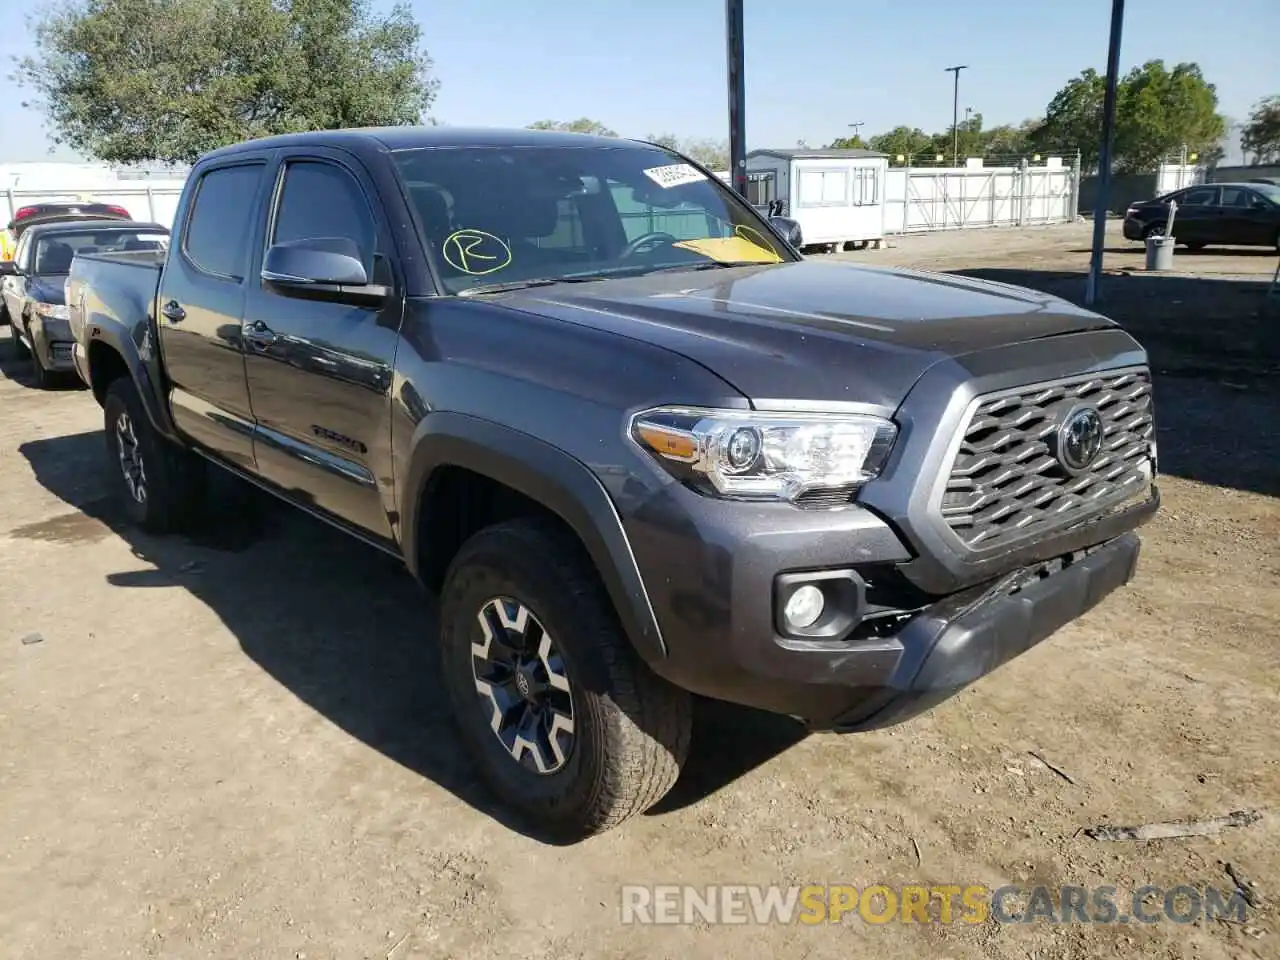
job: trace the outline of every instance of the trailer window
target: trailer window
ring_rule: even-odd
[[[878,170],[873,167],[864,167],[853,170],[853,205],[875,205],[878,201]]]
[[[776,174],[771,171],[762,173],[750,174],[748,178],[747,193],[748,202],[757,207],[766,206],[777,199],[776,182]]]
[[[848,201],[848,172],[843,169],[809,169],[798,171],[798,202],[800,206],[827,206],[846,205]]]

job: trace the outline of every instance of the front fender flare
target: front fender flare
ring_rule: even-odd
[[[667,656],[655,615],[619,515],[606,489],[586,465],[563,451],[532,436],[487,420],[450,412],[433,412],[424,417],[415,430],[409,468],[401,494],[401,538],[405,562],[418,577],[418,514],[422,493],[437,467],[456,466],[482,474],[519,492],[557,514],[577,535],[596,566],[626,632],[640,656],[650,662]]]

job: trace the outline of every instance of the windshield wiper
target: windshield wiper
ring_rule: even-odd
[[[503,292],[546,286],[564,282],[563,278],[539,278],[526,280],[498,282],[476,285],[460,291],[455,295],[460,297]]]
[[[669,264],[656,266],[640,265],[625,267],[604,268],[600,270],[569,274],[556,278],[542,278],[481,284],[459,291],[457,297],[506,292],[564,283],[583,283],[612,278],[631,277],[668,272],[700,271],[748,266],[766,266],[770,264],[753,261],[709,261],[700,263]]]

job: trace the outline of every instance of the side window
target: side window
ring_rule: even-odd
[[[359,184],[351,174],[335,164],[316,161],[295,161],[287,164],[270,244],[301,240],[338,237],[349,239],[357,245],[366,271],[372,271],[376,242],[376,225],[372,212]]]
[[[245,239],[251,235],[254,219],[254,206],[264,168],[260,162],[219,168],[207,172],[201,176],[187,221],[183,241],[185,255],[201,270],[212,275],[237,280],[243,279],[249,246]]]
[[[1217,192],[1216,188],[1194,188],[1186,192],[1180,201],[1180,205],[1211,205],[1215,203]]]
[[[540,249],[550,249],[581,254],[584,258],[589,255],[585,242],[583,221],[579,206],[572,198],[566,197],[556,201],[555,224],[550,233],[533,233],[527,239]]]
[[[1233,207],[1246,208],[1250,207],[1254,196],[1251,191],[1237,187],[1224,187],[1222,190],[1222,196],[1221,205],[1228,207]]]
[[[669,234],[679,240],[688,240],[722,236],[721,222],[708,214],[704,208],[688,202],[671,207],[656,207],[636,200],[632,187],[610,180],[609,189],[620,217],[626,238],[630,241],[647,233],[658,232]]]

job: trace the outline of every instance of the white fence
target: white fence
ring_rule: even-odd
[[[1205,177],[1204,168],[1196,164],[1184,163],[1162,163],[1157,170],[1155,196],[1161,196],[1204,181]]]
[[[135,220],[172,225],[184,182],[168,180],[162,183],[141,185],[131,182],[96,185],[85,188],[45,188],[35,187],[27,189],[8,188],[0,191],[5,205],[0,211],[0,229],[11,220],[15,212],[23,206],[41,202],[57,202],[62,203],[87,202],[117,204],[125,208]]]
[[[884,230],[890,234],[987,227],[1044,224],[1073,221],[1077,211],[1078,171],[1051,157],[1043,166],[983,167],[980,161],[971,161],[971,166],[944,168],[889,168],[885,191]]]

